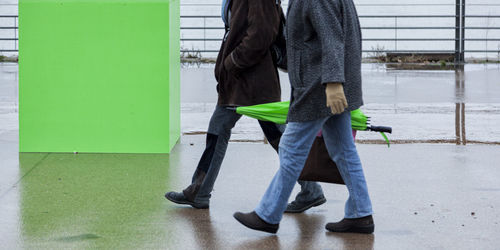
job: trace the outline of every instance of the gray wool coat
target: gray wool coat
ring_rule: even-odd
[[[292,88],[291,102],[288,117],[288,122],[301,122],[312,121],[332,115],[330,109],[326,107],[325,83],[338,82],[343,83],[345,93],[348,104],[348,112],[357,109],[363,106],[361,72],[361,56],[362,49],[360,24],[355,6],[352,0],[290,0],[287,16],[287,42],[288,72]]]

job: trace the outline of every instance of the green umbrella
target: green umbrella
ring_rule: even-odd
[[[290,102],[286,101],[287,102],[278,102],[249,106],[237,107],[235,109],[238,114],[244,115],[263,121],[267,121],[272,122],[278,124],[284,124],[286,123]]]
[[[285,124],[286,122],[290,101],[284,102],[278,102],[256,105],[251,106],[235,107],[229,107],[229,109],[235,110],[239,114],[244,115],[263,121],[267,121],[279,124]],[[392,133],[392,128],[388,127],[376,126],[371,126],[369,123],[369,119],[360,109],[356,109],[358,110],[351,111],[351,121],[352,129],[360,131],[371,131],[380,132],[388,144],[390,145],[388,138],[385,134],[385,132]]]
[[[364,114],[360,109],[356,109],[358,110],[351,111],[351,123],[352,129],[360,131],[364,131],[367,130],[368,125],[368,117],[364,115]]]

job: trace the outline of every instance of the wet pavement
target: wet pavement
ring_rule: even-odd
[[[197,69],[183,68],[182,97],[183,137],[170,155],[101,154],[18,154],[17,101],[17,64],[0,64],[0,241],[3,249],[287,249],[498,249],[500,226],[500,164],[497,160],[500,149],[500,133],[497,129],[500,119],[500,71],[495,66],[473,65],[460,75],[454,72],[390,71],[371,65],[364,66],[366,112],[380,125],[392,125],[396,131],[390,138],[396,142],[390,148],[376,144],[380,135],[360,132],[358,148],[364,167],[375,211],[376,230],[374,235],[340,234],[329,233],[324,229],[325,223],[342,219],[347,192],[343,185],[322,184],[328,202],[303,214],[285,216],[276,237],[246,229],[231,217],[234,211],[250,211],[256,206],[278,167],[278,158],[269,145],[264,144],[256,122],[250,119],[243,119],[237,127],[213,193],[209,210],[198,210],[173,204],[162,198],[165,191],[180,190],[187,186],[204,147],[204,132],[216,99],[211,67]],[[462,131],[464,127],[467,145],[454,145],[463,142]],[[448,143],[410,143],[410,140],[432,142],[439,141]]]
[[[423,144],[394,145],[389,149],[380,145],[358,145],[373,202],[375,213],[376,230],[374,235],[336,234],[325,232],[325,223],[342,219],[347,192],[343,185],[322,184],[328,203],[298,215],[285,215],[276,236],[248,230],[231,218],[234,211],[251,211],[256,205],[278,167],[278,158],[268,145],[253,143],[231,143],[213,194],[209,210],[199,210],[172,204],[163,198],[164,191],[180,190],[189,184],[189,180],[204,147],[204,136],[184,136],[171,155],[23,154],[19,156],[14,152],[3,154],[13,146],[2,144],[2,187],[0,195],[0,232],[3,249],[78,249],[82,248],[121,249],[366,249],[498,249],[500,225],[500,186],[498,179],[500,168],[496,159],[500,146],[484,145],[470,145],[466,146]]]
[[[363,89],[365,104],[362,109],[372,120],[372,124],[392,126],[394,131],[390,137],[393,143],[412,143],[419,142],[432,143],[436,142],[445,143],[485,143],[496,144],[500,143],[500,131],[495,124],[500,123],[500,65],[466,65],[464,71],[424,71],[390,70],[383,65],[373,64],[364,64],[363,69]],[[185,67],[182,71],[182,132],[191,134],[205,131],[217,99],[215,88],[216,83],[213,77],[213,67],[205,66],[200,68],[194,67]],[[243,118],[234,130],[233,140],[262,140],[263,136],[257,123],[251,119]],[[358,134],[358,142],[377,143],[382,143],[382,137],[375,133],[364,132]],[[287,75],[281,72],[280,76],[282,83],[282,100],[289,100],[290,90]]]

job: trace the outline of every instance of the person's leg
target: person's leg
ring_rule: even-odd
[[[365,217],[372,214],[372,207],[365,178],[363,171],[361,162],[355,146],[352,133],[350,112],[345,112],[339,115],[333,116],[327,120],[323,126],[323,133],[328,152],[333,161],[336,163],[349,192],[349,197],[345,206],[345,219],[351,219]]]
[[[301,187],[300,191],[293,202],[287,205],[285,212],[294,213],[299,213],[304,211],[314,206],[318,206],[326,202],[321,186],[316,182],[302,181],[298,181]],[[286,127],[285,125],[276,124],[272,122],[262,121],[259,120],[259,123],[268,141],[273,148],[278,152],[278,148],[281,137],[283,132]]]
[[[288,204],[287,208],[284,213],[299,213],[304,211],[312,207],[318,206],[326,202],[321,186],[317,182],[303,181],[297,181],[301,186],[301,191],[297,195],[294,201]],[[354,138],[356,135],[356,130],[351,130]]]
[[[207,133],[207,140],[209,134],[212,137],[209,142],[207,141],[207,149],[202,156],[198,165],[196,173],[193,176],[193,183],[198,183],[199,176],[204,176],[204,179],[196,196],[195,201],[198,202],[208,203],[211,196],[211,192],[217,177],[226,152],[232,129],[241,116],[233,111],[218,105],[211,119]]]
[[[261,219],[270,224],[278,224],[281,219],[291,192],[303,168],[313,142],[316,135],[325,119],[321,119],[316,121],[296,123],[292,122],[288,124],[279,144],[279,148],[280,168],[276,174],[256,209],[255,212]]]
[[[279,147],[279,143],[282,135],[286,127],[286,125],[282,125],[271,122],[258,120],[260,126],[266,138],[269,143],[278,154]]]
[[[197,204],[202,204],[208,206],[209,200],[211,196],[210,194],[212,190],[226,152],[232,129],[241,116],[233,111],[221,106],[217,106],[210,120],[206,141],[206,147],[202,155],[192,179],[192,184],[185,189],[182,192],[186,199]]]
[[[301,190],[296,196],[295,200],[296,202],[305,203],[315,200],[322,197],[324,198],[323,191],[321,187],[317,182],[307,181],[298,181],[298,182],[301,186]]]
[[[319,206],[325,203],[326,199],[324,196],[323,191],[321,187],[317,182],[305,181],[298,181],[301,187],[300,192],[296,195],[295,200],[288,204],[286,208],[285,213],[301,213],[313,207]]]

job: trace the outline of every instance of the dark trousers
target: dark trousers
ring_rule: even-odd
[[[226,152],[232,129],[241,116],[234,111],[221,106],[217,106],[210,120],[206,141],[206,147],[204,151],[193,176],[191,185],[186,188],[183,192],[187,199],[200,203],[209,203],[212,191]],[[260,126],[270,145],[278,152],[279,141],[286,126],[276,124],[271,122],[259,121]],[[321,187],[316,182],[308,182],[298,181],[301,186],[301,191],[297,196],[297,201],[304,202],[315,199],[323,194]]]

